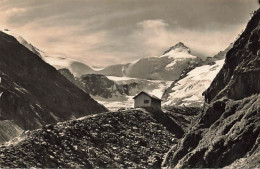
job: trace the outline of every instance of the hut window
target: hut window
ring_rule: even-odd
[[[149,102],[149,100],[144,100],[144,104],[148,104]]]

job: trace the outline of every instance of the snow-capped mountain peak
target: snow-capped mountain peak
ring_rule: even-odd
[[[175,45],[171,47],[162,54],[165,55],[171,52],[178,53],[179,52],[190,53],[190,48],[188,48],[188,47],[183,44],[185,43],[180,42]]]
[[[171,47],[166,51],[164,53],[160,58],[165,57],[170,58],[175,60],[192,59],[198,59],[198,57],[191,54],[190,49],[181,42],[178,43],[174,46]]]
[[[190,49],[181,42],[178,43],[170,48],[165,54],[161,56],[151,57],[147,57],[139,59],[131,63],[123,64],[111,65],[106,67],[102,69],[96,69],[84,63],[85,62],[75,60],[68,57],[53,54],[49,54],[41,51],[28,42],[23,38],[19,35],[14,33],[7,29],[3,31],[17,39],[17,41],[27,48],[40,57],[47,63],[53,66],[57,69],[68,68],[74,76],[79,77],[86,74],[100,74],[108,76],[118,76],[120,77],[125,76],[135,78],[145,79],[162,80],[172,81],[178,79],[184,69],[200,63],[201,59],[195,56],[190,53]]]

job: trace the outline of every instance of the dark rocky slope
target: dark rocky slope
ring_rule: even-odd
[[[70,81],[76,85],[84,91],[88,93],[94,97],[100,97],[105,99],[109,99],[113,97],[119,97],[128,93],[127,89],[128,85],[119,85],[117,84],[113,81],[109,79],[104,75],[98,74],[89,74],[83,75],[80,77],[74,77],[74,75],[67,69],[59,69],[58,71],[65,77]]]
[[[0,75],[1,79],[0,90],[3,93],[0,99],[0,119],[11,120],[20,127],[25,130],[38,128],[45,124],[58,122],[76,118],[90,114],[103,112],[108,110],[106,108],[99,104],[89,96],[89,95],[78,88],[61,75],[56,69],[46,63],[38,56],[19,43],[15,38],[0,31]]]
[[[21,128],[12,121],[8,120],[0,120],[0,144],[8,141],[21,134],[24,131]]]
[[[79,86],[79,85],[75,77],[71,72],[69,69],[65,68],[61,69],[58,70],[58,71],[71,82],[76,85]],[[80,87],[82,87],[81,85]]]
[[[56,167],[71,168],[79,167],[86,168],[125,168],[129,167],[138,168],[145,168],[150,167],[159,168],[164,155],[175,142],[174,138],[178,139],[183,136],[183,132],[191,122],[191,117],[197,115],[199,110],[195,108],[174,108],[168,107],[166,112],[145,110],[142,109],[103,113],[95,115],[91,115],[81,119],[60,123],[54,126],[48,125],[44,128],[27,133],[27,137],[22,141],[16,144],[0,147],[0,167],[23,167],[21,168],[37,167],[58,168]]]
[[[167,157],[163,165],[172,168],[187,168],[196,167],[200,168],[205,167],[214,168],[218,167],[237,168],[260,168],[260,136],[259,138],[260,129],[260,73],[260,10],[257,10],[248,24],[244,32],[234,44],[233,48],[227,53],[225,64],[208,89],[205,93],[206,104],[201,114],[190,130],[178,145],[172,148]]]
[[[249,22],[245,30],[234,44],[233,48],[227,53],[225,63],[223,67],[219,73],[205,93],[206,102],[209,103],[213,100],[216,100],[225,96],[235,100],[242,99],[253,94],[260,93],[260,37],[260,11],[258,10]]]
[[[127,88],[121,85],[118,85],[113,81],[107,78],[106,76],[98,74],[89,74],[81,76],[78,80],[79,84],[81,85],[83,90],[89,93],[94,96],[99,96],[106,99],[114,97],[118,97],[120,96],[128,93]]]
[[[167,114],[167,116],[179,126],[182,128],[183,132],[183,134],[187,132],[190,128],[194,122],[197,118],[198,115],[201,110],[199,107],[190,107],[172,106],[166,106],[162,109],[165,114]]]

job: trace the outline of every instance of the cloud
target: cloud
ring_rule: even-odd
[[[144,29],[150,29],[154,31],[155,30],[163,28],[163,29],[169,24],[167,24],[163,21],[165,20],[159,19],[155,20],[146,20],[139,23],[137,25]]]
[[[126,63],[142,57],[151,56],[158,56],[171,46],[181,41],[191,48],[194,53],[205,56],[211,56],[224,49],[233,41],[245,26],[250,16],[250,12],[257,7],[257,1],[251,0],[184,0],[166,0],[162,2],[155,0],[134,0],[130,1],[114,0],[107,1],[105,0],[78,0],[74,1],[68,0],[46,0],[42,1],[28,0],[0,0],[0,26],[11,30],[21,35],[30,42],[47,53],[69,57],[83,61],[89,65],[102,66],[119,63]]]
[[[8,17],[12,17],[26,12],[26,9],[24,8],[12,8],[4,12],[6,13]]]
[[[142,46],[142,51],[144,51],[144,55],[150,56],[151,55],[158,55],[160,51],[169,47],[173,44],[173,34],[169,31],[167,30],[167,26],[169,26],[164,20],[160,19],[155,19],[157,20],[145,20],[136,24],[138,28],[132,35],[133,40],[137,42],[138,44]]]
[[[228,47],[230,43],[232,43],[241,31],[244,26],[243,24],[220,29],[211,31],[211,29],[199,30],[198,29],[192,30],[178,26],[178,24],[171,26],[162,19],[158,19],[154,20],[145,20],[136,24],[139,29],[138,29],[131,35],[131,39],[135,42],[132,43],[138,44],[139,48],[137,51],[143,51],[142,55],[151,56],[157,56],[163,53],[167,49],[172,46],[181,41],[191,48],[192,52],[195,54],[201,55],[202,57],[211,56]]]
[[[4,9],[0,7],[0,9],[1,13],[0,11],[1,16],[0,20],[0,24],[5,24],[7,23],[8,18],[13,17],[17,17],[17,16],[21,15],[27,11],[26,8],[18,8],[16,7],[8,9]],[[2,26],[4,25],[0,25]]]

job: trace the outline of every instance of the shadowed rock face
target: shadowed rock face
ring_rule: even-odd
[[[7,120],[12,120],[22,128],[26,130],[31,129],[35,129],[45,124],[58,122],[96,113],[107,111],[107,109],[99,104],[86,93],[81,90],[71,83],[54,68],[43,61],[36,55],[22,45],[14,38],[0,31],[0,75],[1,79],[0,90],[3,93],[0,99],[0,117]]]
[[[163,165],[172,168],[203,168],[207,167],[212,168],[218,167],[237,168],[256,168],[260,167],[260,136],[259,138],[260,130],[260,79],[260,10],[258,10],[249,22],[244,32],[234,44],[234,46],[228,53],[226,57],[225,64],[208,89],[205,93],[206,104],[203,111],[190,130],[178,145],[171,149],[168,153],[169,154]]]
[[[225,96],[232,99],[237,100],[251,95],[260,92],[260,25],[260,14],[259,9],[249,22],[245,30],[240,37],[234,44],[233,48],[227,53],[225,63],[223,67],[219,73],[205,93],[205,98],[207,103]]]
[[[127,90],[122,87],[118,85],[113,81],[108,79],[106,76],[97,74],[87,74],[89,75],[84,75],[79,78],[79,82],[82,86],[82,89],[87,92],[94,96],[100,96],[107,99],[112,97],[114,95],[121,95],[126,94]]]
[[[71,72],[67,69],[59,69],[58,71],[65,77],[74,84],[80,88],[94,97],[100,97],[106,99],[121,98],[126,95],[129,95],[129,91],[131,87],[135,87],[139,84],[133,83],[129,84],[123,84],[119,85],[113,81],[107,78],[106,76],[98,74],[87,74],[82,76],[78,78],[75,78]]]
[[[65,68],[63,69],[62,69],[57,70],[71,82],[76,85],[77,85],[77,84],[76,80],[74,76],[70,71],[71,70]]]
[[[0,120],[0,144],[10,140],[11,139],[12,139],[18,135],[19,135],[24,131],[21,128],[11,121],[9,120]]]

